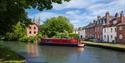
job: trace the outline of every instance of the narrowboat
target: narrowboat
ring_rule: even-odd
[[[61,38],[42,38],[41,40],[41,44],[44,45],[56,45],[67,46],[71,46],[84,47],[85,46],[84,43],[80,43],[80,40],[72,38],[73,39]]]

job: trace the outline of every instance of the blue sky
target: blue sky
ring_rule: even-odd
[[[69,2],[63,2],[63,4],[61,4],[53,3],[53,9],[49,10],[39,11],[35,9],[27,9],[26,11],[28,12],[28,16],[29,18],[33,18],[35,17],[36,19],[39,18],[41,19],[41,25],[42,23],[42,22],[49,18],[59,16],[66,16],[75,27],[81,27],[86,25],[91,22],[95,19],[96,19],[96,16],[104,16],[105,12],[109,11],[111,15],[114,15],[116,12],[121,13],[119,12],[123,10],[124,12],[124,16],[125,14],[125,0],[72,0]]]

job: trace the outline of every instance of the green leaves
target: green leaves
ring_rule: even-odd
[[[57,34],[55,33],[64,33],[65,31],[70,32],[74,31],[73,30],[73,26],[67,18],[63,16],[57,16],[59,17],[55,17],[51,18],[44,22],[44,24],[42,24],[40,28],[42,30],[39,32],[43,32],[43,34],[47,34],[50,38],[51,37],[55,35]]]
[[[7,31],[8,32],[12,31],[12,25],[16,25],[19,21],[22,25],[23,23],[25,26],[29,24],[27,23],[30,23],[31,19],[30,21],[28,17],[27,18],[27,14],[25,10],[26,9],[28,9],[33,8],[41,11],[46,10],[48,10],[52,8],[52,6],[53,8],[52,3],[57,3],[61,4],[63,0],[5,0],[1,0],[0,3],[1,4],[0,7],[4,9],[0,9],[0,35],[5,35]],[[68,0],[64,0],[65,1],[70,1]]]
[[[24,37],[22,36],[26,35],[26,30],[19,22],[15,25],[13,25],[12,30],[14,31],[10,32],[7,32],[5,36],[5,40],[15,40],[13,41],[18,40],[20,39],[18,38]]]

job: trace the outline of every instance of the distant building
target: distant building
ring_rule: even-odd
[[[30,24],[27,28],[27,36],[35,36],[39,33],[38,32],[39,29],[37,24],[33,23],[34,24]]]
[[[116,28],[117,23],[117,19],[116,18],[118,17],[110,16],[108,12],[108,15],[105,15],[105,19],[103,23],[104,26],[103,31],[103,42],[116,42],[117,33]]]
[[[95,39],[95,24],[94,23],[90,23],[85,27],[85,31],[86,35],[85,34],[86,38],[87,39]]]
[[[125,45],[125,16],[123,14],[123,10],[120,14],[119,21],[118,19],[119,24],[117,26],[117,42],[120,43],[124,43]]]
[[[27,34],[28,38],[30,36],[36,36],[37,35],[39,31],[40,19],[37,20],[33,19],[33,23],[28,26],[27,29]]]
[[[97,20],[95,22],[94,20],[95,26],[95,36],[96,42],[102,42],[103,34],[103,24],[102,26],[103,22],[103,18],[100,17],[102,16],[97,16]]]
[[[100,17],[102,16],[97,16],[97,19],[95,20],[93,20],[93,22],[88,24],[87,26],[83,27],[84,28],[85,28],[85,39],[95,39],[97,43],[98,42],[105,42],[120,43],[125,43],[125,15],[124,17],[123,12],[122,10],[119,17],[119,13],[116,13],[115,16],[111,16],[108,11],[107,13],[106,11],[105,16]],[[80,35],[84,35],[83,33],[79,33]]]
[[[85,28],[81,27],[79,27],[78,30],[78,32],[80,39],[85,39]]]

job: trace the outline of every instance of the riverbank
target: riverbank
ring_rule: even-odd
[[[0,45],[0,63],[25,63],[25,62],[24,58],[12,51],[8,48],[2,45]]]
[[[105,43],[98,43],[94,42],[84,41],[85,44],[89,46],[91,46],[103,48],[115,50],[121,51],[125,51],[125,45],[123,44],[117,44]]]

